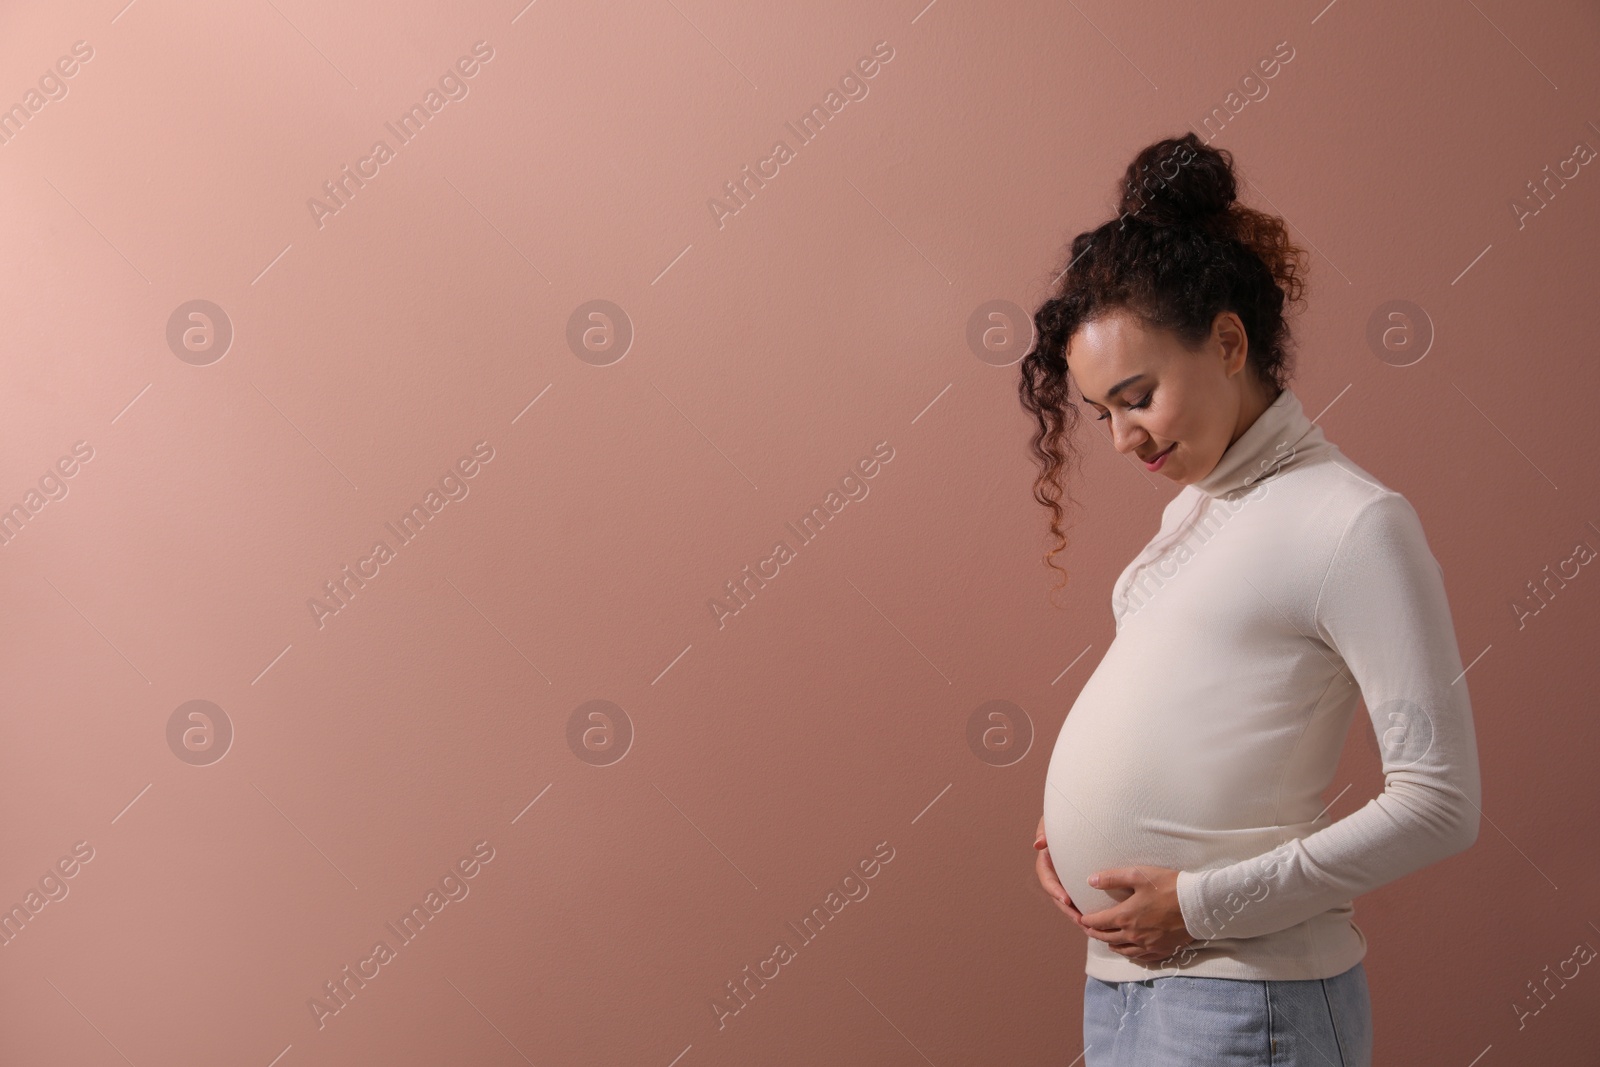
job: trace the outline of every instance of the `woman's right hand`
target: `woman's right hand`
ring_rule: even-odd
[[[1045,819],[1041,816],[1036,836],[1035,847],[1037,851],[1036,868],[1040,882],[1057,907],[1076,922],[1080,921],[1082,917],[1081,912],[1075,906],[1060,880],[1056,872],[1048,850],[1045,831]]]

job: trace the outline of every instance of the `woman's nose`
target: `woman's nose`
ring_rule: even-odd
[[[1119,422],[1114,415],[1111,421],[1112,427],[1113,444],[1117,451],[1124,454],[1135,451],[1138,444],[1147,436],[1142,429],[1125,421]]]

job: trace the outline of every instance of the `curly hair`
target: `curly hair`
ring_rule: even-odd
[[[1043,560],[1063,575],[1059,590],[1069,578],[1053,559],[1068,543],[1062,524],[1063,472],[1069,461],[1081,475],[1081,455],[1073,440],[1081,409],[1069,400],[1067,351],[1074,333],[1085,324],[1121,310],[1137,316],[1145,328],[1169,331],[1188,351],[1197,351],[1211,333],[1217,314],[1232,310],[1242,321],[1248,341],[1247,362],[1263,383],[1282,388],[1292,374],[1292,341],[1284,308],[1303,301],[1307,254],[1291,242],[1282,219],[1238,204],[1232,153],[1204,144],[1194,133],[1158,141],[1141,150],[1125,170],[1118,217],[1075,237],[1051,295],[1033,314],[1035,342],[1020,364],[1019,397],[1037,423],[1030,448],[1040,467],[1032,495],[1051,512],[1050,530],[1056,541]]]

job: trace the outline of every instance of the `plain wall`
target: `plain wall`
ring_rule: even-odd
[[[1597,945],[1595,652],[1600,576],[1530,588],[1600,538],[1594,319],[1600,176],[1573,158],[1600,146],[1596,10],[1585,4],[1299,4],[625,3],[18,2],[0,7],[0,106],[22,105],[0,146],[0,264],[4,283],[0,506],[25,509],[0,551],[5,669],[0,906],[25,908],[0,951],[0,1060],[20,1064],[1071,1064],[1080,1053],[1084,940],[1037,886],[1032,843],[1055,733],[1111,637],[1110,582],[1151,535],[1175,486],[1117,454],[1089,422],[1066,590],[1054,597],[1014,361],[1071,237],[1112,215],[1121,170],[1142,146],[1192,129],[1235,154],[1246,204],[1283,215],[1313,259],[1294,388],[1332,441],[1416,506],[1445,575],[1479,735],[1485,818],[1473,849],[1359,899],[1380,1065],[1556,1062],[1596,1045],[1595,976],[1549,981],[1582,943]],[[1329,798],[1334,816],[1355,811],[1383,785],[1370,723],[1358,718]],[[492,53],[408,142],[388,129],[480,43]],[[879,44],[893,54],[808,143],[790,130]],[[991,700],[1020,708],[1014,759],[984,761],[968,733]],[[726,618],[712,604],[783,540],[794,556]],[[1368,338],[1394,301],[1406,301],[1422,359]],[[794,154],[739,206],[724,191],[781,140]],[[393,154],[337,202],[324,191],[382,140]],[[1023,311],[989,346],[969,340],[994,300]],[[830,900],[848,902],[807,942],[790,926]],[[786,526],[831,501],[838,510],[811,542]],[[796,952],[764,986],[748,978],[782,939]],[[388,928],[442,886],[412,941]],[[388,527],[432,502],[423,531],[404,544]],[[31,98],[77,41],[87,60]],[[350,580],[381,539],[393,557]]]

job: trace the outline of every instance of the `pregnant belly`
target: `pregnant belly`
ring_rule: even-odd
[[[1126,625],[1080,692],[1057,737],[1047,773],[1043,811],[1050,857],[1069,895],[1085,913],[1111,906],[1131,892],[1120,888],[1114,897],[1086,885],[1089,874],[1112,867],[1147,865],[1194,871],[1259,854],[1284,839],[1297,815],[1308,820],[1323,806],[1314,783],[1331,775],[1348,721],[1325,717],[1324,735],[1307,729],[1310,709],[1292,710],[1323,691],[1325,659],[1306,650],[1304,670],[1262,671],[1243,659],[1237,669],[1219,670],[1217,664],[1237,655],[1242,637],[1221,627],[1197,628],[1184,640],[1163,643],[1159,667]],[[1322,761],[1314,768],[1305,762],[1307,753]],[[1297,634],[1288,634],[1283,641],[1304,643]]]
[[[1172,725],[1146,721],[1137,707],[1087,704],[1080,699],[1057,738],[1047,774],[1043,810],[1047,842],[1053,864],[1070,897],[1084,914],[1109,907],[1128,896],[1129,890],[1117,889],[1114,896],[1088,886],[1088,875],[1108,868],[1145,865],[1181,870],[1205,867],[1222,841],[1246,824],[1253,801],[1268,786],[1268,762],[1239,751],[1239,737],[1213,747]]]
[[[1178,859],[1181,829],[1162,817],[1159,779],[1137,765],[1142,761],[1073,749],[1069,732],[1064,728],[1047,776],[1043,810],[1047,843],[1055,869],[1070,898],[1084,914],[1110,907],[1128,895],[1128,890],[1117,889],[1114,896],[1088,886],[1089,875],[1112,868],[1143,864],[1184,869]]]

